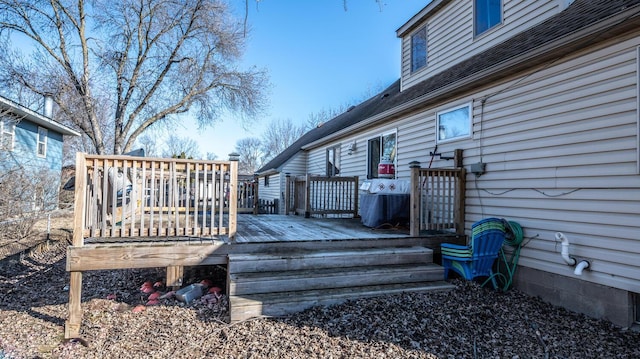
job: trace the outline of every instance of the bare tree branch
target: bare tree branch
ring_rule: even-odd
[[[226,0],[203,0],[185,1],[163,0],[68,0],[0,0],[0,35],[21,35],[31,40],[35,50],[30,60],[10,50],[0,56],[0,79],[7,82],[16,81],[38,94],[52,93],[60,109],[57,113],[66,117],[60,120],[84,132],[91,141],[97,153],[121,153],[131,150],[137,137],[150,127],[160,123],[169,124],[178,120],[177,115],[187,113],[196,116],[200,126],[211,125],[219,119],[219,113],[224,110],[234,111],[244,121],[254,118],[263,109],[266,72],[258,69],[238,70],[237,65],[241,57],[245,39],[241,21],[233,17]]]
[[[164,143],[164,148],[162,152],[162,156],[167,158],[172,157],[184,158],[199,159],[201,156],[198,144],[192,139],[187,137],[180,137],[176,135],[172,134],[168,138]]]
[[[253,137],[249,137],[238,140],[235,147],[235,151],[240,155],[238,172],[241,174],[253,174],[264,164],[263,155],[261,150],[262,146],[261,141],[257,138]]]
[[[272,121],[265,131],[262,136],[262,150],[264,154],[264,163],[267,162],[290,146],[306,132],[305,126],[301,126],[295,125],[291,119],[280,119]]]

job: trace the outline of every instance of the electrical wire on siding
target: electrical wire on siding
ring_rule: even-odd
[[[479,126],[478,134],[479,138],[479,152],[480,162],[482,162],[483,156],[483,131],[482,127],[484,119],[484,110],[486,102],[491,98],[513,88],[528,78],[549,68],[563,58],[571,56],[573,54],[563,54],[549,61],[538,69],[523,76],[504,88],[490,94],[488,94],[478,99],[472,99],[472,107],[475,100],[480,100],[480,112],[478,124]],[[595,36],[592,36],[586,44],[582,47],[585,48],[592,44],[596,43],[602,35],[608,33],[607,29],[598,32]],[[640,14],[640,10],[631,14],[617,23],[622,23],[631,18],[639,14]],[[640,174],[640,165],[639,163],[638,168]]]

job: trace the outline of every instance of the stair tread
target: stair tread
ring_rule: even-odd
[[[439,265],[432,263],[412,263],[408,264],[391,264],[382,266],[376,265],[349,267],[319,268],[315,268],[295,270],[256,272],[240,272],[229,274],[229,277],[235,282],[243,281],[272,280],[283,280],[302,277],[312,279],[312,278],[338,276],[351,275],[360,275],[365,274],[378,275],[386,273],[395,273],[399,271],[405,272],[444,271],[444,268]]]
[[[420,253],[431,254],[434,250],[420,246],[401,246],[399,247],[386,247],[364,248],[346,248],[326,250],[318,250],[318,251],[306,249],[295,250],[291,249],[270,253],[246,254],[229,254],[229,261],[252,261],[261,260],[284,259],[309,258],[316,257],[360,256],[364,255],[385,254],[395,254]]]
[[[455,286],[443,280],[439,281],[410,283],[380,285],[370,286],[326,289],[268,293],[243,295],[238,296],[232,295],[229,297],[231,304],[232,310],[244,306],[250,306],[259,303],[264,303],[272,305],[307,301],[316,302],[320,302],[324,299],[337,298],[347,299],[352,298],[357,298],[365,296],[373,296],[406,292],[442,290],[449,290],[455,288]]]

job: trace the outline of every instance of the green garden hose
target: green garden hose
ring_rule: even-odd
[[[518,222],[505,220],[505,226],[508,226],[505,241],[502,248],[500,250],[499,258],[496,263],[496,269],[492,277],[488,278],[483,285],[489,281],[493,277],[495,277],[502,291],[507,291],[512,285],[515,273],[521,250],[524,237],[522,228]],[[508,246],[512,247],[509,258],[508,260],[503,247]]]

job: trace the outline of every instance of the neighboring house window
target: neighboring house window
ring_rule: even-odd
[[[13,150],[14,139],[15,135],[15,122],[9,119],[0,119],[0,150],[11,151]]]
[[[396,166],[396,133],[395,132],[368,139],[368,167],[367,178],[378,178],[378,166],[382,158],[390,160]]]
[[[340,146],[335,146],[327,149],[326,154],[326,176],[331,177],[336,176],[340,174],[340,155],[341,153]]]
[[[474,0],[474,33],[476,36],[481,34],[494,27],[502,22],[502,0]]]
[[[471,135],[471,104],[442,111],[437,113],[437,141],[441,142],[468,137]]]
[[[264,187],[269,187],[269,177],[271,176],[265,176],[264,179]]]
[[[414,33],[411,38],[411,54],[412,58],[411,71],[414,72],[424,67],[427,63],[427,32],[426,25]]]
[[[38,127],[37,144],[37,155],[41,157],[46,157],[47,143],[47,138],[48,130],[44,128],[40,127]]]

